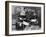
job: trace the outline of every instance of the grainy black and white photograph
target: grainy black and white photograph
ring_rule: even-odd
[[[22,34],[35,34],[44,33],[44,25],[45,27],[44,22],[45,22],[44,19],[45,15],[44,17],[44,3],[34,3],[24,2],[26,3],[22,2],[17,3],[19,2],[7,2],[6,9],[7,7],[6,12],[7,12],[6,15],[7,16],[6,21],[6,25],[7,23],[6,27],[7,29],[6,30],[8,34],[10,35],[14,34],[12,35],[17,34],[15,35]],[[8,30],[9,31],[7,31],[7,30]]]
[[[34,7],[22,6],[12,6],[12,30],[20,31],[23,30],[21,31],[28,30],[39,30],[41,27],[41,7]]]

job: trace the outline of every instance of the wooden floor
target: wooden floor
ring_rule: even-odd
[[[34,26],[36,25],[31,25],[31,27],[25,26],[27,27],[23,30],[39,30],[40,28],[38,25]],[[15,30],[15,25],[14,26],[13,24],[12,29]]]
[[[39,30],[40,28],[37,24],[36,26],[34,25],[30,26],[32,27],[28,27],[28,26],[24,29],[27,30]]]

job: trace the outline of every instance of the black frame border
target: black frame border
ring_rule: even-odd
[[[5,1],[5,36],[14,36],[23,35],[27,35],[38,34],[45,34],[45,3],[41,3],[33,2],[26,2],[14,1]],[[44,5],[44,32],[42,33],[33,33],[21,34],[13,34],[9,35],[9,3],[21,3],[32,4],[40,4]]]

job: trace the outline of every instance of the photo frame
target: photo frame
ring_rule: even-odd
[[[33,2],[26,2],[12,1],[6,1],[5,4],[5,35],[7,36],[11,36],[22,35],[26,35],[39,34],[45,34],[45,3],[41,3]]]

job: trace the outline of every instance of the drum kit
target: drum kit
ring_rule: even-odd
[[[19,16],[18,17],[18,22],[16,24],[16,30],[23,30],[27,27],[31,27],[31,25],[39,23],[37,22],[39,21],[35,18],[37,17],[35,13],[31,14],[33,12],[28,12],[26,15],[26,12],[25,12],[23,7],[21,7],[21,11]],[[31,16],[29,18],[26,16]],[[28,15],[28,13],[30,14],[32,15]],[[32,17],[33,17],[33,18],[32,19]]]

